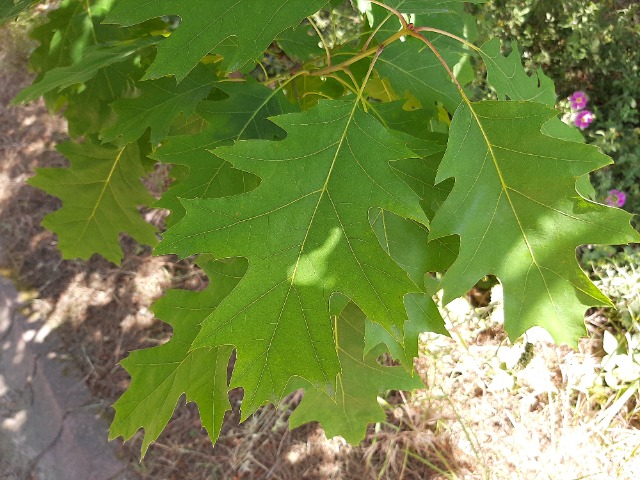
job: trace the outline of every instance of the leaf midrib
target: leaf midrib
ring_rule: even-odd
[[[263,379],[265,370],[269,362],[269,356],[276,333],[281,322],[283,312],[291,292],[295,287],[295,279],[300,261],[316,215],[323,198],[327,190],[331,176],[343,144],[347,136],[347,133],[356,112],[358,104],[356,100],[348,116],[344,129],[339,140],[328,172],[325,181],[321,190],[302,242],[300,248],[291,277],[288,290],[276,322],[276,326],[273,330],[269,343],[265,352],[265,358],[259,379],[251,397],[251,403],[258,392]],[[319,360],[315,344],[311,342],[315,357]],[[318,365],[322,366],[322,362],[318,361]]]
[[[96,213],[102,201],[107,189],[111,183],[111,180],[116,169],[124,153],[126,147],[119,149],[109,172],[105,180],[102,188],[91,212],[84,225],[82,232],[78,236],[74,246],[78,245],[82,240],[90,224],[95,218]]]
[[[489,139],[487,133],[484,129],[480,121],[480,117],[474,109],[471,102],[466,98],[464,98],[465,102],[468,106],[476,122],[486,144],[495,168],[499,178],[502,190],[512,211],[522,235],[523,239],[531,257],[532,261],[539,273],[550,301],[557,315],[560,316],[560,313],[552,295],[546,279],[542,271],[541,265],[539,265],[534,253],[533,248],[526,234],[519,216],[510,195],[510,189],[507,185],[501,170],[495,153],[493,149],[494,146]]]

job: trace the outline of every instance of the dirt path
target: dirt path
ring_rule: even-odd
[[[0,478],[15,480],[124,480],[132,477],[127,474],[128,465],[116,457],[116,445],[107,443],[108,423],[100,417],[98,405],[84,384],[84,380],[72,360],[59,353],[64,350],[54,334],[46,335],[47,330],[30,323],[18,311],[20,305],[18,294],[9,280],[0,277]]]
[[[65,124],[61,119],[48,113],[41,101],[21,108],[8,104],[14,95],[32,80],[25,70],[26,60],[18,47],[19,39],[12,36],[15,32],[2,28],[0,47],[0,194],[0,479],[23,480],[39,479],[48,480],[122,480],[134,477],[128,462],[116,458],[116,451],[122,446],[107,443],[108,420],[104,418],[104,405],[93,396],[86,386],[86,377],[78,367],[78,359],[61,340],[60,332],[46,334],[50,329],[45,315],[34,315],[34,305],[49,309],[49,299],[59,299],[77,267],[73,262],[62,262],[55,250],[55,238],[43,230],[39,224],[43,216],[56,208],[56,201],[25,184],[36,166],[64,166],[65,160],[55,152],[54,145],[65,139]],[[8,275],[31,292],[28,302],[21,301],[12,283],[1,275]],[[28,313],[28,319],[21,315],[19,309]]]

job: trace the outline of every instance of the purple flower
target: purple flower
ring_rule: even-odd
[[[574,124],[581,129],[585,129],[592,123],[595,118],[594,114],[588,110],[585,110],[578,112],[574,120]]]
[[[624,191],[620,191],[615,189],[611,189],[605,201],[606,204],[613,207],[621,207],[625,205],[626,199],[626,194]]]
[[[575,110],[582,110],[587,104],[588,100],[586,94],[582,91],[575,91],[569,99],[571,104],[571,108]]]

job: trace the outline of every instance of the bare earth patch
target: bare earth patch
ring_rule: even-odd
[[[292,396],[278,409],[267,406],[242,425],[237,425],[241,392],[231,391],[233,410],[227,417],[219,443],[213,448],[200,425],[195,405],[179,406],[170,424],[144,460],[138,463],[141,434],[121,446],[121,455],[132,464],[126,478],[153,479],[451,479],[640,479],[640,433],[633,427],[634,399],[601,407],[589,394],[602,354],[597,343],[585,341],[578,352],[552,345],[545,336],[532,331],[527,339],[533,346],[533,358],[526,365],[523,342],[510,347],[501,326],[499,302],[475,308],[462,299],[446,309],[452,338],[424,335],[417,369],[427,386],[409,397],[398,391],[381,400],[388,408],[387,422],[370,426],[367,438],[359,447],[348,446],[339,438],[327,439],[319,425],[311,424],[289,432],[287,422],[291,407],[300,401],[299,395]],[[5,40],[0,46],[0,209],[0,272],[12,278],[25,293],[23,312],[40,326],[40,335],[59,335],[65,347],[59,354],[74,358],[105,417],[113,416],[111,405],[128,386],[128,374],[117,364],[129,351],[164,343],[170,336],[170,329],[152,316],[151,305],[168,288],[202,289],[207,281],[193,264],[150,255],[150,250],[123,236],[124,261],[119,267],[95,256],[89,261],[62,260],[53,235],[39,226],[43,217],[59,206],[58,200],[26,184],[38,167],[63,167],[68,163],[53,148],[67,137],[63,119],[48,113],[41,101],[24,107],[8,107],[11,98],[32,80],[25,70],[26,58],[9,35],[0,32]],[[162,215],[149,212],[149,217],[161,222]]]

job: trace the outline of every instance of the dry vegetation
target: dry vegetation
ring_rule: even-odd
[[[424,335],[417,367],[426,387],[410,396],[395,391],[382,400],[388,408],[387,422],[370,426],[367,438],[359,447],[350,447],[338,438],[327,439],[319,425],[311,424],[289,432],[286,418],[300,396],[294,395],[277,409],[268,406],[239,426],[237,420],[241,391],[230,392],[236,410],[228,415],[220,440],[214,449],[200,426],[195,406],[180,406],[170,424],[142,463],[137,462],[141,434],[120,448],[123,457],[131,460],[130,477],[144,479],[487,479],[638,479],[640,471],[637,393],[595,398],[591,388],[600,371],[601,341],[585,340],[577,351],[552,345],[543,333],[532,331],[525,340],[533,345],[533,358],[526,365],[523,340],[510,346],[501,327],[500,288],[494,288],[492,301],[476,308],[463,298],[448,306],[446,311],[452,338]],[[39,227],[42,217],[57,208],[57,200],[25,184],[37,167],[64,166],[67,162],[53,150],[65,137],[65,123],[39,103],[20,108],[7,106],[11,98],[31,80],[25,69],[28,44],[15,26],[2,29],[0,89],[0,268],[25,291],[24,313],[41,324],[41,335],[51,331],[62,338],[66,349],[58,354],[75,357],[87,384],[109,418],[112,404],[128,385],[128,376],[116,363],[131,350],[154,345],[167,340],[171,331],[151,314],[151,303],[168,288],[202,288],[207,281],[193,264],[150,255],[150,251],[123,237],[124,261],[119,267],[96,257],[87,262],[62,260],[57,250],[55,236]],[[147,212],[149,219],[161,223],[162,214]]]

